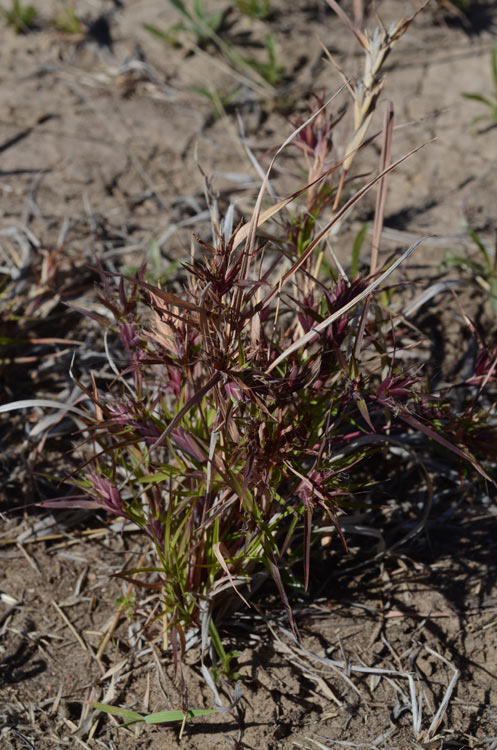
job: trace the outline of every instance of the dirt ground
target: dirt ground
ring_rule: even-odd
[[[135,596],[111,574],[133,566],[144,553],[140,536],[78,511],[53,514],[30,505],[57,494],[56,480],[76,464],[68,454],[74,423],[68,420],[50,429],[47,410],[33,409],[0,415],[1,454],[0,528],[0,748],[101,748],[115,750],[174,748],[248,750],[351,747],[431,750],[497,747],[497,508],[494,495],[448,468],[436,486],[429,517],[420,533],[413,535],[426,500],[410,496],[408,466],[392,466],[388,489],[391,502],[378,516],[347,519],[348,554],[336,547],[317,562],[310,594],[295,596],[294,605],[301,641],[293,640],[273,589],[266,583],[251,612],[240,608],[220,629],[227,649],[239,652],[234,667],[243,694],[232,710],[188,722],[180,740],[180,728],[141,724],[117,731],[114,720],[91,709],[91,701],[107,702],[145,713],[181,707],[181,685],[154,614],[155,600],[139,589]],[[269,21],[251,20],[234,11],[226,17],[227,35],[244,55],[265,58],[261,42],[269,24],[285,74],[278,88],[243,81],[225,117],[214,118],[211,100],[197,91],[233,90],[233,72],[202,49],[172,48],[143,28],[148,23],[166,30],[179,16],[165,0],[82,0],[75,5],[87,28],[76,35],[58,30],[48,23],[62,3],[37,0],[37,27],[19,36],[0,19],[0,276],[2,280],[1,336],[36,339],[7,351],[1,374],[2,402],[31,398],[71,400],[76,394],[69,374],[73,353],[79,373],[98,368],[105,356],[100,330],[63,305],[69,301],[94,309],[95,257],[116,271],[138,266],[145,256],[159,270],[188,255],[192,233],[209,236],[203,173],[211,179],[223,211],[233,202],[239,219],[248,215],[261,180],[239,138],[240,122],[251,150],[263,165],[303,113],[294,113],[310,88],[329,95],[341,86],[340,76],[321,52],[320,39],[344,71],[353,76],[359,61],[356,42],[322,1],[273,2]],[[390,177],[382,255],[428,234],[408,272],[418,280],[406,302],[447,272],[441,266],[448,252],[478,257],[463,224],[467,221],[491,249],[497,229],[497,127],[490,122],[471,123],[483,107],[462,97],[462,92],[492,93],[490,55],[497,33],[497,5],[493,2],[474,2],[464,22],[447,7],[427,9],[419,16],[388,59],[385,87],[372,131],[379,130],[386,101],[392,101],[395,113],[394,160],[420,144],[426,144]],[[411,320],[428,337],[437,334],[431,357],[442,361],[441,348],[455,367],[467,343],[467,331],[442,291],[433,304],[419,308]],[[214,697],[202,674],[199,643],[193,639],[184,670],[189,708],[214,707]],[[346,263],[351,239],[371,216],[375,198],[367,196],[334,241],[337,255]],[[496,335],[483,289],[468,282],[464,288],[472,317]],[[279,194],[302,185],[290,148],[277,163],[274,185]],[[413,3],[389,0],[375,4],[384,24],[413,11]],[[226,707],[234,697],[235,680],[221,680],[217,688]],[[361,169],[376,169],[379,148],[374,144],[364,154]],[[338,124],[334,140],[338,155],[345,146],[345,125]],[[371,29],[379,22],[371,8],[366,23]],[[341,3],[352,14],[353,2]]]

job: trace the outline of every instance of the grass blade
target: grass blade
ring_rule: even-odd
[[[343,315],[372,293],[377,288],[381,285],[386,278],[391,275],[395,269],[408,258],[425,238],[421,238],[412,245],[383,273],[362,292],[340,309],[332,314],[287,348],[270,366],[265,372],[268,374],[291,354],[306,344],[314,338],[316,334],[321,332]]]
[[[198,716],[202,716],[216,713],[215,709],[197,709],[188,711],[177,710],[163,711],[147,715],[143,717],[144,723],[149,724],[167,723],[177,721],[182,721],[186,718],[194,718]]]
[[[65,411],[69,411],[87,419],[89,415],[76,407],[65,403],[47,399],[25,399],[0,405],[0,413],[4,413],[19,409],[38,407],[43,407],[59,409]]]

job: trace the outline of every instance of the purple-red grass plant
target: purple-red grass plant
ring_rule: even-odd
[[[184,262],[187,284],[169,282],[167,289],[146,282],[144,268],[131,279],[115,278],[101,269],[100,302],[113,314],[113,325],[129,363],[104,393],[95,386],[87,392],[95,406],[95,419],[90,433],[95,451],[79,482],[89,497],[80,503],[135,522],[155,550],[157,564],[152,568],[122,571],[124,578],[154,572],[165,619],[175,650],[184,647],[186,628],[199,625],[207,606],[222,613],[237,595],[247,603],[254,571],[265,568],[274,580],[291,620],[285,585],[295,561],[303,561],[305,587],[311,575],[311,551],[317,528],[332,525],[341,540],[340,515],[373,481],[360,468],[365,459],[388,450],[389,442],[416,431],[487,475],[469,449],[484,453],[485,422],[473,401],[456,415],[449,398],[433,392],[417,361],[407,367],[399,353],[405,345],[401,317],[380,304],[373,293],[414,249],[414,245],[379,275],[373,259],[370,275],[348,279],[338,268],[324,278],[315,259],[326,250],[325,239],[369,188],[380,185],[375,234],[379,242],[384,195],[380,188],[387,173],[391,121],[387,120],[380,174],[346,202],[343,189],[354,155],[364,142],[380,85],[378,70],[371,62],[371,45],[382,60],[406,23],[396,26],[391,37],[358,35],[371,65],[369,86],[350,87],[357,104],[354,132],[346,159],[332,159],[331,119],[325,103],[285,141],[298,144],[308,163],[309,185],[262,212],[262,202],[271,163],[249,223],[233,229],[229,220],[215,221],[212,242],[197,239],[189,262]],[[277,240],[259,240],[258,227],[278,214]],[[307,202],[289,214],[286,208],[306,192]],[[108,327],[108,319],[88,313]]]
[[[245,248],[235,248],[237,232],[224,234],[221,228],[214,244],[198,241],[199,254],[186,264],[189,285],[179,294],[144,282],[142,273],[114,288],[104,271],[99,300],[111,310],[129,364],[106,393],[92,392],[98,418],[91,434],[98,448],[84,481],[90,499],[84,503],[137,523],[156,549],[157,567],[142,571],[158,573],[163,608],[170,631],[183,642],[185,627],[199,623],[205,600],[226,604],[227,589],[247,599],[248,592],[239,590],[257,568],[268,568],[288,609],[283,579],[291,562],[303,558],[305,585],[309,582],[313,528],[333,524],[341,537],[339,514],[368,484],[359,464],[380,449],[377,440],[358,440],[369,435],[382,436],[384,444],[414,428],[476,464],[459,441],[450,443],[463,424],[440,397],[430,393],[418,367],[403,367],[396,356],[403,339],[388,311],[372,299],[359,357],[354,355],[361,320],[354,305],[372,287],[368,278],[318,280],[307,271],[288,239],[280,250],[261,243],[247,256]],[[291,260],[296,268],[286,291],[273,277]],[[128,570],[127,577],[141,571]]]

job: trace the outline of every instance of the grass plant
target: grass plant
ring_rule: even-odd
[[[58,10],[52,22],[53,26],[60,31],[69,34],[78,34],[82,33],[84,29],[84,25],[79,17],[75,7],[72,5],[66,5]]]
[[[86,419],[91,456],[74,481],[82,496],[43,504],[98,509],[136,524],[155,553],[155,565],[122,570],[121,578],[156,591],[161,600],[163,625],[176,658],[184,651],[188,629],[208,626],[223,669],[230,670],[229,655],[222,649],[215,622],[240,602],[250,605],[254,575],[264,569],[273,580],[292,625],[293,620],[287,591],[294,581],[310,587],[312,550],[323,527],[334,529],[333,537],[346,545],[339,518],[350,508],[357,508],[379,479],[370,466],[382,467],[392,444],[415,443],[420,459],[435,447],[445,460],[476,469],[487,481],[492,481],[482,464],[494,433],[476,398],[459,399],[457,409],[450,391],[433,391],[418,362],[402,355],[412,348],[398,304],[395,271],[416,249],[418,242],[380,267],[378,256],[387,176],[402,160],[389,164],[393,114],[388,108],[378,175],[350,196],[347,185],[352,166],[365,142],[382,86],[381,66],[414,17],[369,35],[358,30],[334,0],[328,1],[359,41],[364,57],[363,77],[344,84],[353,101],[353,121],[344,154],[335,154],[333,143],[334,120],[327,102],[318,99],[311,115],[294,130],[272,158],[248,222],[235,227],[231,208],[221,221],[215,199],[211,195],[212,236],[209,241],[196,237],[181,276],[166,278],[162,286],[147,279],[145,266],[129,278],[100,268],[99,301],[109,316],[82,311],[116,336],[127,366],[118,366],[110,349],[107,354],[116,378],[109,386],[79,384],[93,406]],[[351,275],[333,258],[327,242],[365,193],[376,188],[378,195],[368,273]],[[298,147],[307,173],[307,184],[273,205],[263,204],[275,159],[292,143]],[[470,397],[474,379],[465,384]]]
[[[260,98],[265,99],[274,95],[274,88],[281,82],[284,72],[284,67],[277,58],[276,41],[271,33],[266,34],[264,42],[266,54],[266,61],[244,56],[239,52],[231,42],[221,33],[225,14],[221,12],[214,14],[206,12],[200,0],[190,9],[180,0],[169,0],[184,17],[184,20],[164,30],[153,24],[143,24],[144,28],[166,44],[177,47],[181,46],[195,54],[202,54],[207,64],[211,66],[213,57],[217,58],[220,65],[232,76],[234,84],[232,90],[236,92],[242,85],[246,86]],[[213,101],[215,116],[222,112],[222,104],[221,99]],[[196,88],[203,96],[208,90],[203,83]],[[207,55],[204,49],[209,41],[212,55]]]
[[[202,86],[195,86],[191,88],[192,92],[201,96],[208,100],[211,105],[211,113],[212,120],[216,120],[225,115],[228,107],[233,104],[233,102],[240,93],[240,86],[226,92],[216,89],[211,90]]]
[[[265,20],[269,15],[271,11],[271,4],[270,0],[235,0],[235,5],[240,12],[254,19]]]
[[[245,59],[245,62],[259,72],[264,79],[272,86],[277,86],[280,82],[285,71],[285,66],[280,63],[278,59],[275,40],[273,34],[268,34],[265,39],[265,47],[267,58],[266,62],[261,62],[250,59]]]
[[[480,93],[470,92],[463,93],[463,96],[467,99],[482,103],[487,109],[487,113],[483,115],[478,116],[473,119],[472,124],[484,120],[488,120],[497,125],[497,44],[495,44],[491,54],[491,67],[493,87],[494,89],[490,96],[484,95]]]
[[[192,6],[188,7],[182,0],[169,0],[170,4],[181,14],[182,20],[163,31],[154,25],[145,24],[144,28],[167,43],[174,45],[179,43],[178,34],[185,31],[193,35],[196,43],[200,48],[212,39],[212,34],[218,32],[222,24],[224,15],[222,10],[211,12],[206,11],[203,0],[193,0]]]
[[[469,235],[473,241],[478,254],[476,260],[467,256],[458,255],[453,253],[447,253],[444,259],[443,266],[456,268],[465,273],[469,272],[473,280],[488,294],[493,313],[497,313],[497,237],[496,239],[495,246],[492,254],[489,252],[484,243],[474,230],[469,227],[467,229]]]
[[[37,14],[36,8],[32,5],[28,4],[24,4],[19,0],[11,0],[10,8],[1,8],[0,11],[6,21],[14,30],[18,34],[24,34],[29,32],[33,27]]]
[[[395,114],[384,98],[384,62],[411,20],[368,33],[358,20],[372,5],[353,0],[353,23],[341,13],[358,43],[348,54],[340,92],[312,91],[285,120],[278,102],[305,89],[312,69],[296,65],[297,39],[323,21],[302,7],[285,43],[292,80],[249,69],[277,93],[257,102],[240,78],[215,78],[197,90],[225,120],[199,138],[210,154],[239,104],[245,117],[243,143],[261,178],[260,194],[232,153],[226,171],[215,171],[224,186],[219,201],[207,178],[205,192],[211,223],[196,181],[181,171],[194,155],[164,156],[154,139],[166,106],[173,126],[184,123],[191,96],[181,87],[192,71],[171,66],[171,54],[198,71],[200,59],[238,67],[214,34],[201,50],[189,45],[195,34],[182,30],[180,52],[166,51],[168,72],[151,69],[147,47],[120,70],[103,59],[94,76],[76,68],[78,41],[57,35],[47,15],[35,37],[12,37],[12,52],[60,47],[62,71],[55,89],[50,78],[13,75],[25,100],[37,89],[49,111],[56,111],[52,93],[72,93],[92,81],[102,93],[90,106],[112,127],[119,99],[128,116],[114,138],[79,139],[78,161],[106,160],[90,180],[81,213],[78,163],[49,180],[61,209],[51,213],[51,196],[38,193],[40,169],[28,170],[29,151],[18,171],[18,134],[8,141],[4,226],[1,230],[0,369],[5,396],[0,405],[3,451],[1,548],[7,563],[0,598],[2,676],[6,698],[0,714],[6,744],[45,747],[47,732],[57,744],[112,748],[156,744],[173,748],[185,729],[194,746],[214,747],[226,731],[233,747],[273,746],[279,740],[325,748],[338,744],[321,736],[347,734],[348,745],[399,746],[409,730],[413,744],[433,748],[492,735],[492,705],[482,705],[469,736],[466,714],[454,699],[457,690],[479,701],[492,682],[478,667],[478,649],[491,653],[491,625],[483,594],[490,595],[496,546],[492,534],[496,446],[497,341],[490,313],[497,310],[496,258],[487,233],[436,237],[419,247],[401,183],[395,202],[406,214],[407,225],[382,231],[387,182],[394,177],[391,155]],[[480,228],[490,226],[487,203],[475,205],[463,182],[430,167],[429,145],[407,194],[424,201],[427,174],[452,187]],[[248,58],[243,34],[220,31]],[[130,28],[134,9],[128,3],[115,18]],[[197,227],[189,252],[180,245],[188,225]],[[88,307],[86,319],[62,306],[69,300]],[[264,35],[269,25],[243,20],[241,26]],[[99,256],[98,273],[86,267],[90,248]],[[432,40],[432,31],[411,38],[420,49]],[[479,637],[461,640],[457,630],[465,624]],[[441,269],[433,266],[441,248],[451,246]],[[268,138],[284,143],[271,162]],[[364,712],[379,707],[368,733]],[[453,128],[451,144],[469,135]],[[66,454],[71,439],[79,445],[73,457]],[[74,470],[65,489],[56,480]],[[21,211],[13,207],[29,186]],[[442,217],[447,202],[429,210]],[[20,110],[29,122],[32,101]],[[287,689],[267,691],[277,681]],[[26,419],[11,412],[30,409]],[[415,98],[409,110],[423,111]],[[75,151],[69,140],[61,154]]]

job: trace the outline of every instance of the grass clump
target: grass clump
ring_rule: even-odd
[[[11,3],[10,8],[1,8],[0,11],[4,17],[9,26],[11,26],[17,34],[23,34],[27,33],[33,28],[35,20],[37,16],[37,9],[32,5],[28,4],[24,4],[19,0],[12,0]]]
[[[488,294],[493,314],[497,313],[497,237],[493,252],[489,252],[481,238],[478,235],[471,227],[467,227],[467,231],[473,242],[478,253],[475,259],[468,256],[463,256],[452,253],[447,253],[442,264],[446,267],[454,267],[465,273],[469,272],[473,281]]]
[[[142,26],[150,33],[169,46],[182,47],[190,53],[203,55],[206,63],[210,65],[210,59],[206,56],[205,49],[209,46],[211,58],[217,58],[233,79],[234,84],[226,96],[230,98],[237,95],[241,83],[255,93],[262,101],[274,95],[275,89],[285,80],[285,68],[278,59],[276,42],[273,33],[266,33],[263,44],[265,56],[260,59],[244,55],[237,50],[235,43],[228,38],[226,19],[229,15],[229,10],[210,12],[206,10],[202,0],[197,0],[189,7],[181,0],[168,0],[180,13],[183,19],[166,29],[147,23]],[[213,105],[214,119],[223,114],[223,96],[217,92],[212,96],[209,88],[205,87],[205,75],[202,83],[192,89],[205,96],[207,91]],[[246,7],[246,12],[259,14],[263,20],[265,4],[257,4],[252,8]],[[244,9],[236,8],[242,13]]]
[[[273,34],[268,34],[265,39],[266,61],[261,62],[250,59],[245,59],[246,63],[257,71],[263,78],[268,83],[272,86],[277,86],[280,82],[285,72],[285,67],[279,63],[277,53],[275,40]]]
[[[91,393],[100,416],[92,434],[98,451],[82,484],[90,498],[83,503],[135,522],[154,546],[158,563],[153,569],[124,571],[123,576],[156,574],[169,630],[180,645],[188,627],[200,624],[205,602],[210,601],[219,613],[231,605],[235,590],[244,601],[249,595],[243,588],[256,570],[265,568],[274,579],[290,616],[284,585],[292,581],[294,563],[304,561],[304,586],[309,584],[311,551],[317,528],[333,526],[341,540],[340,510],[357,504],[371,482],[359,465],[413,429],[475,463],[471,456],[453,440],[462,421],[451,413],[450,402],[431,393],[415,368],[404,368],[393,353],[402,349],[402,337],[390,313],[371,299],[360,351],[361,317],[354,309],[372,291],[370,280],[359,276],[349,281],[340,276],[324,284],[311,274],[308,264],[318,236],[300,257],[290,243],[271,257],[269,248],[260,244],[248,253],[238,246],[239,231],[232,233],[224,225],[213,244],[198,241],[199,252],[186,266],[189,284],[181,295],[144,282],[142,272],[129,282],[121,279],[117,294],[103,273],[101,301],[115,315],[116,329],[130,362],[107,394]]]
[[[170,4],[181,14],[182,20],[173,25],[165,31],[154,25],[144,24],[144,28],[151,33],[170,45],[175,46],[179,44],[179,39],[178,35],[183,32],[187,32],[195,39],[197,46],[202,47],[208,43],[216,32],[220,29],[223,22],[224,15],[224,11],[207,12],[205,8],[202,0],[193,0],[193,4],[190,8],[181,0],[169,0]]]
[[[75,7],[71,5],[67,5],[58,10],[51,24],[58,30],[67,34],[81,34],[84,30],[84,26],[77,12]]]
[[[263,211],[263,200],[272,166],[283,146],[272,160],[248,223],[234,227],[232,209],[219,221],[216,203],[211,199],[213,235],[209,242],[197,237],[189,260],[176,280],[168,278],[163,287],[147,280],[144,267],[129,278],[100,271],[99,300],[113,320],[87,313],[116,334],[127,364],[119,366],[111,359],[116,378],[107,389],[82,387],[94,405],[90,435],[93,447],[92,458],[77,482],[86,497],[62,502],[102,510],[138,525],[156,554],[154,566],[124,570],[121,575],[128,580],[137,575],[160,593],[164,623],[176,655],[184,648],[187,629],[205,624],[205,617],[220,617],[231,608],[237,596],[248,605],[255,574],[263,570],[272,578],[292,622],[287,591],[294,581],[308,588],[311,580],[311,553],[322,528],[334,529],[334,537],[345,543],[339,518],[349,507],[357,507],[379,479],[391,446],[407,445],[421,456],[436,448],[488,476],[476,458],[484,456],[491,429],[475,398],[459,399],[456,409],[449,390],[435,392],[416,359],[408,366],[412,344],[400,313],[392,273],[417,248],[415,244],[380,270],[378,256],[386,175],[391,169],[388,158],[392,121],[387,117],[379,175],[353,195],[345,198],[348,173],[367,135],[382,83],[380,69],[393,44],[410,25],[405,21],[371,36],[353,29],[366,59],[363,80],[346,84],[354,103],[354,120],[344,159],[333,154],[333,117],[320,99],[310,117],[284,142],[298,145],[309,176],[304,187]],[[365,192],[379,186],[369,274],[351,276],[328,255],[327,239]],[[333,0],[328,0],[349,26],[353,25]],[[272,220],[271,231],[263,239],[260,228]],[[209,629],[214,644],[219,639],[212,620]],[[388,291],[386,306],[375,290]],[[462,385],[475,388],[474,377]]]
[[[231,604],[234,589],[244,601],[249,595],[239,587],[249,583],[253,572],[265,567],[275,582],[290,615],[284,583],[291,583],[293,563],[304,561],[304,586],[309,584],[311,549],[318,527],[332,525],[340,538],[340,510],[357,504],[370,481],[359,465],[413,429],[476,464],[457,438],[464,418],[468,437],[472,414],[453,415],[449,401],[431,393],[415,368],[403,367],[393,352],[402,350],[402,336],[390,313],[371,299],[360,352],[361,318],[353,310],[367,296],[369,279],[358,276],[350,282],[341,277],[323,284],[306,268],[311,252],[299,256],[288,246],[270,259],[269,248],[260,245],[248,254],[237,247],[237,233],[220,233],[214,245],[198,241],[199,252],[186,267],[189,282],[182,295],[146,283],[141,273],[130,282],[120,281],[118,296],[103,273],[101,300],[115,316],[116,328],[130,364],[107,394],[91,393],[100,416],[92,435],[98,450],[82,484],[90,497],[83,506],[103,509],[137,524],[156,549],[156,567],[124,571],[123,576],[157,574],[168,627],[183,643],[186,628],[200,623],[206,600],[222,611]]]

